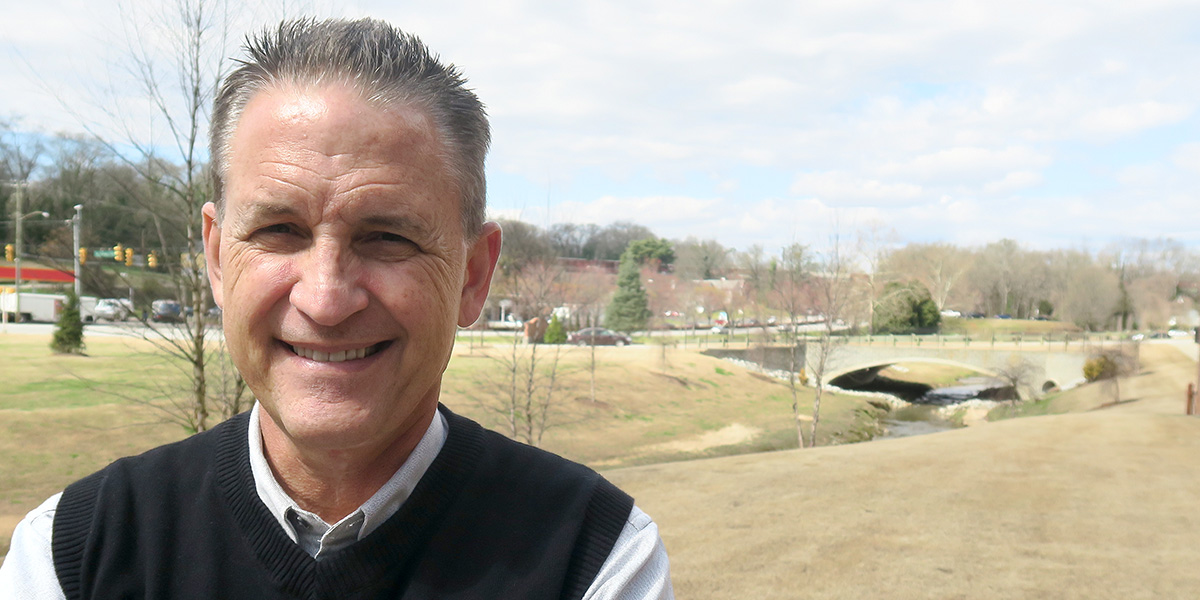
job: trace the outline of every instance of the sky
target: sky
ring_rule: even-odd
[[[235,56],[240,37],[288,15],[379,17],[421,37],[442,58],[457,65],[488,108],[494,133],[488,172],[490,213],[537,224],[637,222],[670,239],[714,239],[737,250],[760,244],[770,252],[790,243],[823,245],[870,231],[898,242],[945,242],[972,247],[1008,237],[1030,248],[1101,248],[1131,238],[1171,238],[1200,249],[1200,3],[1165,0],[913,1],[841,0],[837,2],[665,0],[560,2],[555,0],[289,2],[282,0],[237,12],[226,56]],[[0,0],[0,117],[15,118],[25,132],[116,130],[114,113],[138,141],[165,146],[164,129],[121,66],[130,39],[138,38],[163,69],[172,57],[159,47],[150,0]]]

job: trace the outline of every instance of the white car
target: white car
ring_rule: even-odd
[[[133,313],[132,303],[128,299],[110,298],[97,301],[94,311],[95,320],[122,321],[128,320]]]

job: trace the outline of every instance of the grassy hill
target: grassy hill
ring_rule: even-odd
[[[1083,412],[1012,420],[932,435],[843,446],[729,457],[609,471],[607,476],[635,496],[639,505],[656,518],[671,557],[674,582],[679,598],[738,598],[1182,598],[1200,595],[1200,578],[1193,566],[1200,557],[1200,520],[1193,517],[1200,486],[1200,418],[1182,416],[1182,390],[1194,376],[1195,362],[1171,346],[1145,345],[1142,374],[1123,381],[1121,405],[1095,410],[1106,402],[1108,389],[1089,385],[1061,398]]]
[[[788,386],[732,364],[691,351],[658,347],[597,348],[596,399],[591,398],[590,353],[584,348],[561,347],[554,398],[542,446],[561,455],[601,468],[796,447]],[[88,356],[56,356],[47,349],[48,336],[7,335],[0,336],[0,381],[5,381],[5,393],[0,396],[0,509],[0,555],[5,551],[12,528],[23,514],[66,485],[116,459],[183,437],[187,433],[178,425],[164,422],[159,401],[137,404],[183,384],[176,366],[140,339],[88,338]],[[444,378],[443,402],[457,412],[468,415],[499,431],[506,432],[498,401],[511,378],[504,361],[512,358],[512,346],[459,345]],[[825,396],[820,437],[823,444],[857,441],[871,436],[873,424],[869,407],[859,396]],[[812,393],[802,389],[801,402],[807,414]],[[554,348],[541,346],[540,357],[550,358]]]

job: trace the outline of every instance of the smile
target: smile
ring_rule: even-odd
[[[341,362],[360,359],[373,355],[377,352],[384,346],[386,342],[383,342],[362,348],[332,352],[310,349],[295,345],[289,345],[294,353],[304,358],[318,362]]]

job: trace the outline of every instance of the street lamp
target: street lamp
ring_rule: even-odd
[[[81,298],[82,294],[81,279],[81,255],[80,257],[81,240],[82,204],[74,205],[75,214],[72,220],[73,230],[74,262],[74,288],[76,299]]]
[[[21,285],[22,281],[21,262],[23,235],[23,219],[39,215],[43,218],[48,218],[50,213],[43,211],[35,211],[25,214],[20,214],[22,195],[18,184],[16,196],[16,211],[14,211],[16,233],[14,261],[15,267],[15,314],[18,321],[22,320],[21,305]]]

